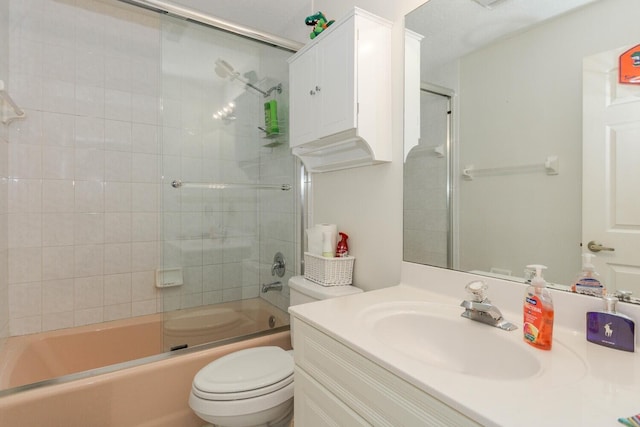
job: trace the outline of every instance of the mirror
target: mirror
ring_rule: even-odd
[[[613,234],[626,236],[614,251],[599,251],[593,261],[609,293],[624,289],[640,295],[640,204],[633,182],[640,182],[640,123],[611,126],[593,119],[588,101],[598,96],[607,97],[609,104],[631,104],[640,100],[640,85],[623,85],[602,80],[603,94],[583,93],[584,74],[591,72],[610,79],[617,76],[617,57],[627,49],[640,44],[640,28],[635,17],[640,16],[640,3],[635,0],[577,0],[533,2],[521,0],[468,0],[430,0],[406,16],[405,83],[404,260],[521,281],[527,278],[526,264],[546,264],[545,280],[567,290],[581,270],[581,253],[591,253],[586,247],[591,240],[606,247]],[[586,163],[590,149],[582,148],[588,132],[596,133],[595,166],[588,165],[583,174],[583,151]],[[594,209],[603,212],[599,230],[583,211],[590,215]],[[600,71],[587,71],[588,63],[600,64]],[[591,201],[595,193],[601,202]]]

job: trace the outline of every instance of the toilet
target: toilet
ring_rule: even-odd
[[[293,351],[286,351],[278,347],[266,346],[241,350],[222,357],[212,362],[200,370],[194,378],[188,404],[200,418],[218,427],[288,427],[293,416],[293,374],[294,368]],[[316,284],[299,275],[289,279],[290,297],[290,306],[294,305],[359,293],[363,291],[353,286],[333,286],[327,287]]]

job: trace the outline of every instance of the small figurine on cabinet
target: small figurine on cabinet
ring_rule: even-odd
[[[323,31],[335,22],[335,20],[327,21],[327,20],[323,13],[319,11],[315,14],[307,17],[305,20],[305,24],[308,26],[313,26],[313,30],[310,34],[310,39],[313,39]]]

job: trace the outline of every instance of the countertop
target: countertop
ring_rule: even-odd
[[[640,358],[639,354],[609,349],[586,341],[583,332],[555,325],[552,351],[538,350],[524,342],[522,336],[522,314],[503,310],[504,318],[518,326],[517,330],[509,332],[466,319],[477,334],[502,334],[539,360],[543,368],[532,376],[519,379],[494,379],[454,372],[432,365],[386,346],[370,333],[363,332],[362,324],[363,314],[377,305],[398,302],[414,303],[419,302],[434,303],[445,309],[462,313],[460,299],[407,285],[400,285],[350,296],[289,307],[293,316],[306,322],[476,421],[486,426],[622,426],[616,419],[640,413]],[[512,355],[502,353],[501,360],[508,361]],[[473,345],[467,350],[473,353]]]

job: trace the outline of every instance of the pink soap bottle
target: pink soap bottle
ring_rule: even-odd
[[[336,250],[336,257],[347,257],[348,255],[348,245],[347,243],[348,235],[340,231],[339,235],[341,236],[341,240],[338,242]]]

